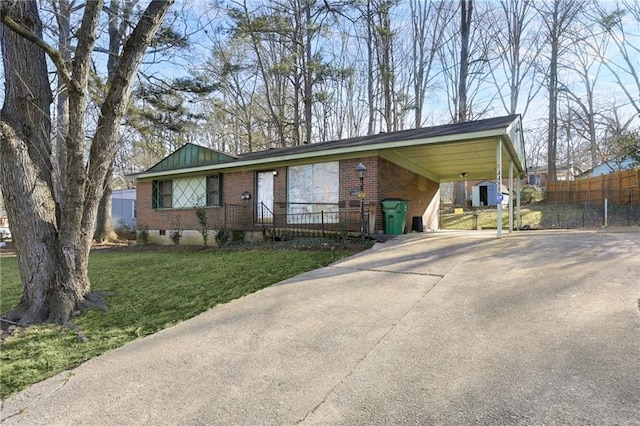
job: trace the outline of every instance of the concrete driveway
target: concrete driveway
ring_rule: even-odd
[[[497,240],[494,232],[446,232],[404,235],[340,262],[302,275],[210,311],[150,337],[140,339],[39,384],[3,402],[2,417],[5,425],[242,424],[413,424],[640,425],[640,321],[638,303],[640,292],[640,233],[533,231],[516,233]]]

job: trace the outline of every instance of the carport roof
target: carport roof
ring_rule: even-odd
[[[525,175],[526,169],[520,115],[506,116],[468,122],[391,132],[298,146],[247,153],[233,160],[195,167],[185,167],[161,171],[149,170],[140,174],[140,178],[228,169],[261,169],[286,165],[377,155],[438,182],[495,178],[496,172],[498,142],[502,141],[502,158],[503,176],[508,168],[509,160],[513,161],[516,174]]]

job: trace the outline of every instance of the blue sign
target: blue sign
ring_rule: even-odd
[[[497,197],[497,202],[500,203],[503,201],[503,194],[498,194]]]

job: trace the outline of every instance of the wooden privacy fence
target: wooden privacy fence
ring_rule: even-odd
[[[609,204],[619,206],[625,205],[634,206],[640,206],[640,171],[635,169],[616,172],[606,175],[571,181],[564,181],[550,182],[547,184],[546,199],[548,202],[558,204],[576,204],[603,205],[606,198]]]

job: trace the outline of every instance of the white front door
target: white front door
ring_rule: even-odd
[[[272,171],[267,172],[259,172],[257,175],[257,194],[256,198],[257,210],[257,217],[258,221],[264,220],[269,221],[273,220],[274,183],[274,176]]]

